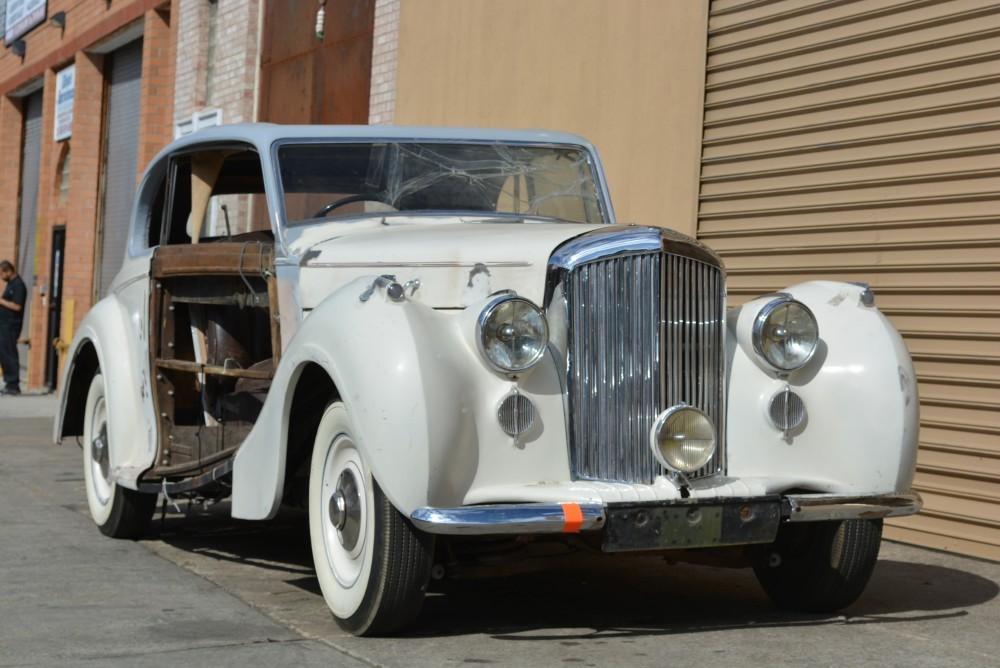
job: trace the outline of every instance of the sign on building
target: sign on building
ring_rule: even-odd
[[[4,25],[4,42],[9,44],[40,23],[44,21],[47,11],[47,0],[5,0],[6,11]]]
[[[75,87],[75,65],[70,65],[62,70],[57,74],[56,91],[56,104],[54,130],[54,140],[59,141],[69,138],[72,133]]]

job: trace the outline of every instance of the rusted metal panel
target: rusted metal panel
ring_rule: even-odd
[[[265,242],[232,243],[184,244],[162,246],[157,249],[153,260],[152,273],[155,278],[171,276],[196,275],[238,275],[242,273],[250,275],[256,275],[272,269],[273,257],[273,245]]]
[[[1000,12],[987,0],[792,1],[718,0],[710,6],[705,115],[698,235],[725,256],[732,304],[804,279],[828,277],[869,282],[878,294],[878,304],[908,340],[920,384],[922,423],[917,485],[925,500],[925,510],[917,517],[893,521],[886,534],[904,540],[1000,560],[1000,350],[1000,221],[995,204],[1000,198],[1000,122],[995,111],[1000,103]]]
[[[367,124],[374,25],[374,0],[351,0],[327,3],[324,35],[321,40],[315,32],[318,4],[312,0],[265,0],[262,42],[260,120],[280,123]]]

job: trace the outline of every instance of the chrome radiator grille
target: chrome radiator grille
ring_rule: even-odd
[[[723,462],[724,328],[725,294],[721,269],[677,254],[653,252],[617,256],[581,264],[570,272],[567,283],[569,329],[568,372],[572,465],[577,479],[649,483],[664,471],[649,449],[649,433],[657,415],[670,406],[686,403],[704,410],[716,426],[721,442],[716,456],[690,479],[719,473]]]

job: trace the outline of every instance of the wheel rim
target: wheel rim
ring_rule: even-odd
[[[102,396],[96,401],[92,412],[89,449],[90,457],[89,463],[94,494],[98,502],[102,505],[107,505],[112,492],[108,447],[106,402]]]
[[[363,473],[361,459],[352,439],[347,434],[340,434],[334,438],[325,460],[322,477],[321,493],[324,500],[322,523],[323,540],[328,563],[334,577],[343,588],[350,588],[356,583],[363,570],[367,544],[366,537],[369,517],[367,481]]]
[[[358,483],[353,470],[345,470],[340,474],[336,486],[336,490],[330,498],[329,508],[330,522],[337,532],[341,543],[348,552],[352,552],[357,546],[360,535],[362,505],[358,489]]]

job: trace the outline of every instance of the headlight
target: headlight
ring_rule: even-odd
[[[803,304],[788,297],[783,297],[770,302],[763,307],[757,317],[753,327],[753,347],[771,366],[780,371],[792,371],[804,366],[814,354],[819,338],[817,322],[810,310]]]
[[[546,320],[541,310],[529,300],[506,294],[488,304],[479,317],[477,324],[477,339],[481,354],[490,366],[505,373],[517,373],[525,371],[537,363],[543,357],[548,341],[548,329]]]
[[[670,470],[692,473],[702,467],[711,459],[716,447],[716,434],[715,427],[705,413],[691,406],[679,405],[664,411],[655,422],[650,435],[650,444],[657,460]]]

